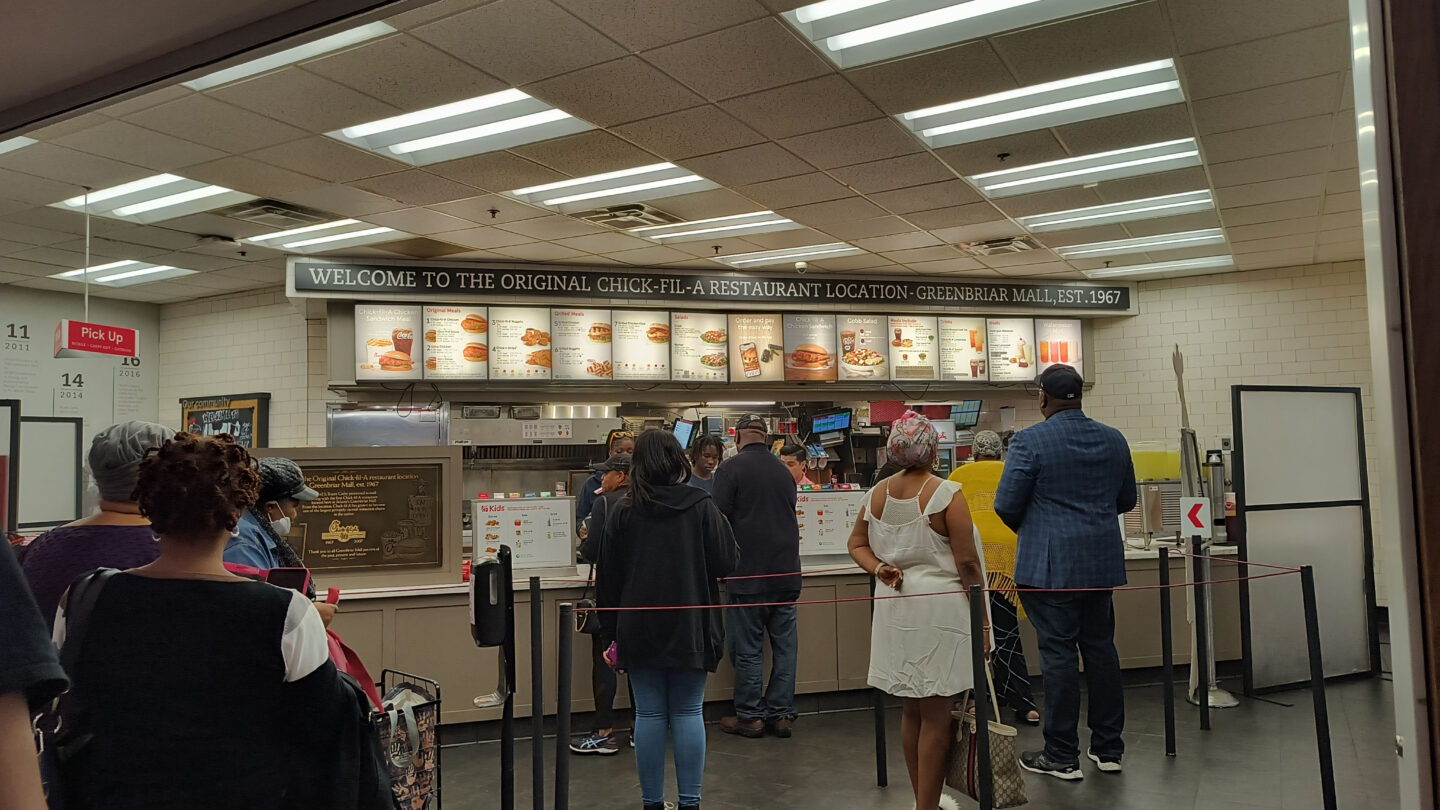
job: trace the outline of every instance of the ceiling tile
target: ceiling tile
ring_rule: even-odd
[[[757,249],[768,250],[774,250],[823,244],[829,240],[825,234],[812,228],[803,228],[794,230],[755,234],[747,237],[747,241],[754,243]],[[730,250],[721,250],[720,255],[729,254]]]
[[[495,252],[518,259],[529,261],[555,261],[575,258],[588,255],[582,251],[546,242],[535,242],[527,244],[516,245],[497,249]]]
[[[1121,224],[1106,225],[1062,231],[1040,233],[1035,237],[1046,246],[1052,248],[1131,238],[1131,236]]]
[[[905,218],[918,227],[933,231],[937,229],[988,222],[1004,216],[994,206],[988,203],[981,202],[957,206],[953,206],[906,214]]]
[[[714,256],[757,251],[763,249],[760,245],[743,238],[736,237],[721,239],[676,243],[666,246],[696,257],[710,259]],[[718,246],[719,250],[714,249]]]
[[[721,100],[812,78],[830,72],[828,65],[777,18],[765,18],[647,52],[645,58],[711,100]]]
[[[1075,278],[1079,275],[1070,264],[1062,262],[1049,262],[1035,265],[1016,267],[1008,267],[998,271],[1001,276],[1012,278]]]
[[[716,31],[738,24],[766,16],[767,10],[754,0],[665,0],[662,13],[653,0],[556,0],[559,4],[633,52],[643,51]]]
[[[869,195],[872,200],[897,214],[905,214],[942,208],[961,206],[981,201],[981,195],[963,181],[956,179],[908,188],[882,192]]]
[[[911,270],[922,275],[941,275],[962,272],[966,272],[985,269],[981,263],[972,258],[960,256],[931,261],[907,262],[906,266]]]
[[[1046,249],[1036,249],[1017,253],[1005,253],[988,256],[978,257],[978,260],[987,266],[995,269],[1016,267],[1055,262],[1059,261],[1058,257],[1051,251]]]
[[[753,212],[759,210],[763,210],[763,206],[757,206],[755,202],[729,189],[717,188],[684,195],[665,198],[656,202],[655,206],[666,212],[686,220],[694,220]]]
[[[737,186],[814,172],[815,168],[774,143],[766,142],[746,147],[682,160],[680,164],[703,177],[726,186]]]
[[[479,189],[501,192],[567,179],[567,175],[509,152],[493,152],[432,165],[426,168],[431,172],[461,182]]]
[[[571,176],[585,176],[660,162],[656,156],[618,137],[602,130],[591,130],[543,142],[512,148],[511,152]]]
[[[1350,170],[1332,171],[1327,174],[1326,193],[1331,195],[1353,191],[1358,191],[1360,182],[1358,169],[1348,169]]]
[[[948,167],[927,153],[909,155],[834,169],[829,173],[858,192],[867,194],[954,179],[954,175]]]
[[[320,75],[406,111],[414,111],[507,89],[507,84],[412,36],[400,35],[386,37],[363,45],[303,63],[303,70]]]
[[[0,169],[22,172],[73,186],[86,185],[97,190],[154,175],[155,171],[49,143],[41,142],[0,156]],[[0,185],[0,196],[15,199],[22,199],[17,195],[12,193],[8,186]]]
[[[942,160],[960,174],[967,176],[1018,166],[1026,166],[1072,156],[1055,136],[1053,130],[1045,129],[939,149],[936,153]]]
[[[427,235],[472,228],[473,222],[423,208],[410,208],[397,211],[372,215],[367,218],[368,222],[413,234]]]
[[[1102,182],[1095,189],[1105,203],[1121,202],[1135,199],[1187,192],[1207,188],[1208,182],[1203,167],[1193,167],[1172,171]]]
[[[849,240],[854,246],[874,253],[903,251],[917,248],[930,247],[945,244],[942,240],[924,231],[917,231],[906,233],[899,233],[891,235]]]
[[[1205,2],[1173,2],[1168,4],[1172,30],[1181,53],[1191,53],[1304,29],[1347,18],[1346,3],[1330,0],[1271,0],[1258,4],[1250,0],[1205,0]]]
[[[184,233],[159,226],[147,225],[133,225],[114,232],[104,238],[121,242],[156,248],[164,252],[182,249],[193,245],[196,240],[194,234]]]
[[[127,116],[125,120],[134,124],[233,153],[241,153],[305,137],[309,132],[201,94],[196,93]]]
[[[955,227],[941,228],[932,231],[933,235],[950,244],[961,244],[1006,238],[1021,235],[1022,229],[1013,223],[1001,220]]]
[[[0,188],[7,199],[40,205],[45,205],[67,199],[83,192],[82,188],[72,185],[0,168]]]
[[[1359,260],[1364,260],[1365,254],[1363,242],[1359,244],[1350,243],[1317,245],[1315,253],[1315,262],[1333,262]]]
[[[737,191],[772,209],[791,207],[847,197],[853,195],[849,189],[821,172],[740,186]]]
[[[395,210],[406,207],[401,203],[380,195],[373,194],[345,185],[327,185],[300,190],[282,195],[285,201],[314,208],[347,217],[364,217],[378,212]]]
[[[1221,227],[1220,216],[1212,210],[1173,217],[1166,217],[1125,223],[1124,228],[1132,238],[1167,233]]]
[[[833,74],[724,101],[720,106],[768,137],[778,139],[874,119],[882,115],[881,111],[861,94],[843,76]]]
[[[499,0],[493,3],[411,29],[413,34],[512,86],[519,86],[624,56],[624,49],[572,15],[547,0]]]
[[[1327,114],[1207,135],[1200,139],[1203,154],[1207,163],[1211,165],[1330,145],[1334,115]]]
[[[526,92],[579,118],[602,127],[609,127],[703,104],[705,100],[638,57],[631,56],[568,73],[525,87]]]
[[[840,222],[830,223],[821,228],[824,232],[842,241],[854,242],[855,240],[873,237],[912,233],[919,233],[914,226],[899,217],[887,216],[851,222]]]
[[[324,181],[245,157],[231,156],[207,163],[189,167],[184,174],[191,179],[213,184],[265,197],[282,195],[296,190],[324,185]]]
[[[614,128],[617,134],[672,161],[739,148],[763,142],[763,137],[717,107],[709,104]]]
[[[117,240],[105,237],[96,237],[91,240],[92,251],[118,259],[143,260],[171,252],[167,249]],[[61,243],[55,246],[60,249],[84,252],[85,240],[81,238],[70,242]],[[15,252],[25,248],[15,243],[3,243],[7,245],[14,245],[13,249],[0,249],[0,252]],[[190,243],[195,242],[195,237],[188,235]]]
[[[254,256],[279,254],[272,249],[254,245],[238,248],[229,245],[200,243],[195,234],[213,235],[236,239],[249,237],[273,231],[262,226],[225,216],[202,212],[164,222],[165,227],[191,235],[190,242],[181,247],[215,255],[222,254],[233,262],[240,261],[239,251],[244,250]]]
[[[387,18],[385,22],[401,30],[407,30],[437,20],[492,2],[494,0],[432,0],[432,1]]]
[[[324,132],[393,116],[406,111],[315,74],[308,73],[295,66],[284,69],[208,91],[213,98],[316,132]]]
[[[1324,190],[1325,174],[1314,175],[1216,189],[1216,199],[1222,209],[1313,197],[1321,194]]]
[[[646,248],[609,254],[608,258],[639,266],[672,264],[690,261],[693,257],[683,252],[664,246]]]
[[[995,204],[1009,216],[1015,218],[1026,216],[1063,211],[1097,205],[1107,202],[1097,192],[1096,187],[1072,187],[1005,198]]]
[[[537,241],[531,237],[510,232],[497,227],[478,227],[468,229],[448,232],[444,234],[445,241],[479,249],[491,249]]]
[[[828,223],[869,219],[883,216],[885,212],[873,203],[860,196],[855,196],[835,200],[782,209],[776,212],[802,224],[821,228]]]
[[[1203,134],[1208,134],[1252,127],[1334,112],[1341,92],[1341,79],[1338,73],[1199,101],[1192,104],[1198,130]]]
[[[1281,221],[1313,216],[1321,209],[1322,202],[1319,196],[1306,199],[1299,199],[1232,208],[1226,208],[1221,211],[1221,216],[1227,228],[1261,223]]]
[[[92,112],[62,119],[50,124],[25,132],[25,136],[44,141],[53,140],[99,125],[110,118],[110,114],[98,112]]]
[[[886,258],[895,262],[908,265],[912,263],[942,261],[963,258],[954,246],[946,245],[935,246],[888,252],[881,254]]]
[[[1226,234],[1232,244],[1299,235],[1306,236],[1313,241],[1320,224],[1318,215],[1306,218],[1263,223],[1243,226],[1233,226],[1227,229]]]
[[[1325,171],[1329,160],[1330,150],[1328,146],[1230,162],[1210,164],[1210,176],[1216,188],[1279,179],[1317,174]]]
[[[364,179],[353,183],[355,187],[397,200],[413,206],[420,206],[453,201],[475,196],[476,188],[417,168]]]
[[[55,140],[56,144],[84,152],[109,158],[160,172],[167,172],[198,163],[217,159],[225,155],[222,151],[133,125],[119,120],[111,120]]]
[[[1324,213],[1330,214],[1356,210],[1360,210],[1360,202],[1359,191],[1336,194],[1327,194],[1324,199]]]
[[[781,142],[784,147],[821,169],[825,169],[884,159],[921,151],[921,145],[914,135],[891,118],[880,118],[872,121],[835,128],[787,139]]]
[[[1180,103],[1131,113],[1100,118],[1055,128],[1058,138],[1070,151],[1071,155],[1081,155],[1193,137],[1195,132],[1188,108]]]
[[[1258,252],[1241,255],[1237,254],[1235,258],[1237,267],[1243,270],[1251,270],[1268,268],[1306,265],[1314,263],[1315,248],[1299,248],[1297,249],[1286,249]]]
[[[1328,232],[1356,227],[1360,227],[1362,223],[1362,217],[1359,210],[1325,214],[1321,218],[1320,230],[1322,234]]]
[[[100,112],[107,116],[114,118],[120,118],[145,109],[190,95],[195,92],[179,84],[174,84],[139,94],[127,99],[111,103],[103,107]]]
[[[1180,62],[1187,98],[1197,100],[1344,71],[1349,68],[1348,27],[1343,21],[1328,25],[1302,30],[1183,57]]]
[[[849,255],[830,258],[822,257],[819,261],[809,262],[812,268],[828,271],[845,272],[884,273],[891,271],[908,275],[909,271],[880,257],[871,255]]]
[[[602,228],[567,216],[551,215],[539,218],[516,221],[497,226],[505,230],[539,239],[556,239],[599,234],[609,232]]]
[[[595,254],[605,254],[654,246],[653,242],[637,237],[621,233],[610,232],[556,240],[556,244],[569,248]]]
[[[549,211],[524,204],[512,199],[498,195],[483,195],[457,201],[429,206],[430,208],[472,221],[488,225],[498,224],[552,215]],[[491,210],[496,211],[492,216]]]
[[[1231,241],[1232,252],[1236,255],[1257,253],[1281,250],[1312,248],[1316,241],[1316,235],[1312,232],[1285,236],[1281,236],[1245,241]]]
[[[1348,140],[1334,144],[1330,149],[1329,164],[1330,169],[1355,169],[1358,165],[1358,151],[1356,141]]]
[[[79,235],[85,234],[86,220],[83,213],[47,206],[30,208],[7,216],[4,224],[13,224]],[[92,235],[104,235],[125,229],[131,225],[120,220],[101,218],[90,218],[90,231]],[[27,242],[32,240],[5,236],[0,233],[0,238],[4,238]]]
[[[311,175],[332,182],[344,182],[396,171],[403,168],[403,164],[322,136],[313,137],[269,147],[250,153],[248,157],[276,166]]]
[[[1017,80],[1025,86],[1166,58],[1171,55],[1168,26],[1157,1],[1146,2],[1025,29],[1018,32],[992,37],[990,41],[999,56],[1012,66]]]
[[[846,76],[887,114],[897,114],[1012,89],[1018,86],[1012,74],[987,41],[981,40],[929,53],[844,71]]]

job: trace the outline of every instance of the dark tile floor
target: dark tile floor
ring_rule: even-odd
[[[1308,691],[1270,696],[1292,708],[1246,699],[1239,708],[1214,712],[1212,732],[1199,731],[1197,710],[1185,703],[1178,707],[1178,757],[1164,756],[1161,691],[1157,686],[1127,689],[1127,752],[1124,775],[1102,775],[1087,766],[1085,781],[1075,784],[1027,774],[1031,810],[1090,808],[1109,810],[1317,810],[1322,807],[1311,705]],[[793,739],[746,740],[727,736],[710,727],[704,806],[710,810],[906,810],[914,807],[898,741],[898,712],[889,711],[889,788],[875,787],[872,720],[868,711],[803,716]],[[1385,810],[1398,807],[1390,683],[1378,679],[1334,685],[1328,690],[1339,801],[1341,810]],[[443,753],[443,810],[498,809],[499,745],[492,743],[449,746]],[[580,810],[634,810],[640,803],[631,750],[612,757],[572,758],[570,807]],[[517,808],[531,808],[529,741],[517,743]],[[554,739],[546,743],[547,807],[553,806]],[[1021,749],[1040,747],[1039,729],[1021,728]],[[673,772],[666,795],[673,800]],[[961,807],[975,807],[962,796]]]

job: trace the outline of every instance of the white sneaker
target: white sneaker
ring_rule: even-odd
[[[1122,764],[1120,759],[1116,758],[1102,758],[1091,750],[1087,750],[1087,757],[1094,762],[1100,771],[1106,773],[1118,773],[1122,772]]]

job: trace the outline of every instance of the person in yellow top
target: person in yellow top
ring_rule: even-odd
[[[1016,555],[1017,537],[993,511],[994,498],[1004,467],[1001,461],[1002,443],[997,433],[986,430],[976,432],[972,445],[972,462],[959,467],[950,474],[949,480],[960,483],[975,527],[980,534],[984,551],[988,587],[994,589],[1014,589],[1013,577]],[[1017,599],[999,590],[990,590],[990,599],[995,649],[992,660],[998,700],[1010,706],[1018,720],[1033,726],[1040,724],[1040,716],[1033,698],[1019,628],[1020,611]]]

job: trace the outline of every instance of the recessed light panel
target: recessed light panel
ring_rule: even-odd
[[[1222,244],[1226,241],[1223,231],[1218,228],[1206,229],[1076,245],[1055,248],[1055,254],[1066,260],[1089,259],[1130,254],[1156,252]]]
[[[22,136],[18,136],[4,140],[0,140],[0,154],[5,154],[38,142],[34,139]]]
[[[1174,261],[1124,266],[1082,271],[1085,276],[1090,279],[1160,277],[1204,274],[1212,271],[1234,268],[1233,257],[1228,255],[1215,256]]]
[[[189,89],[200,91],[226,84],[330,53],[395,32],[395,28],[383,22],[376,22],[333,35],[221,70],[181,84]]]
[[[1201,190],[1056,212],[1020,217],[1016,220],[1028,230],[1035,233],[1056,231],[1175,216],[1212,210],[1214,206],[1213,194],[1208,190]]]
[[[112,287],[124,287],[164,280],[195,274],[197,271],[133,260],[124,260],[89,267],[67,271],[51,275],[50,277],[84,284],[87,274],[89,283]]]
[[[255,199],[254,195],[170,174],[160,174],[127,183],[94,191],[56,203],[51,206],[80,213],[88,209],[93,215],[147,224],[211,210]]]
[[[627,229],[630,234],[666,243],[696,241],[706,239],[732,237],[803,228],[800,224],[769,211],[751,213],[683,222],[667,225],[649,226]]]
[[[660,163],[519,189],[506,192],[508,196],[526,203],[568,214],[614,204],[642,202],[717,188],[715,183],[671,163]]]
[[[307,254],[409,238],[410,234],[391,228],[378,226],[352,219],[341,219],[247,238],[242,241],[275,249]]]
[[[787,12],[781,15],[839,67],[850,67],[928,50],[1114,6],[1130,0],[916,0],[825,0]]]
[[[390,158],[418,166],[505,149],[592,129],[591,125],[514,88],[498,92],[338,130],[327,134],[331,137]]]
[[[1027,87],[900,114],[896,117],[933,148],[962,144],[1121,114],[1181,102],[1184,98],[1173,61],[1165,59]]]
[[[1182,139],[1035,164],[971,176],[967,179],[987,197],[997,198],[1077,186],[1201,165],[1200,153],[1194,138]]]
[[[844,243],[839,242],[774,250],[751,252],[718,256],[716,260],[737,268],[756,267],[781,264],[786,264],[813,259],[821,260],[834,257],[863,253],[863,250]]]

